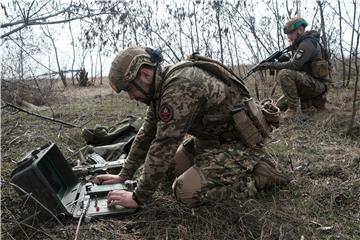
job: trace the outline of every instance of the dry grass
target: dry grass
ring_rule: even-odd
[[[175,202],[166,184],[156,195],[156,201],[134,215],[96,220],[81,226],[79,239],[258,239],[300,239],[302,235],[307,239],[360,239],[360,135],[349,136],[345,134],[351,111],[351,90],[338,89],[330,92],[328,111],[320,113],[309,111],[302,120],[283,123],[279,129],[275,130],[266,147],[275,162],[284,168],[294,179],[288,188],[278,191],[258,194],[256,198],[243,202],[229,199],[225,202],[207,204],[194,209],[187,208]],[[67,157],[71,156],[74,151],[85,144],[80,135],[80,129],[69,129],[20,113],[15,113],[6,108],[2,113],[1,124],[2,183],[1,188],[2,192],[1,209],[3,239],[70,239],[74,238],[77,221],[72,219],[63,219],[63,227],[52,220],[45,223],[29,222],[21,222],[27,217],[32,215],[36,209],[31,199],[19,197],[7,183],[12,170],[22,155],[49,140],[56,142]],[[75,124],[92,127],[97,123],[112,125],[128,114],[143,115],[146,107],[130,101],[122,95],[114,96],[106,85],[86,88],[69,88],[61,94],[62,102],[50,102],[56,117]],[[39,113],[46,115],[52,115],[48,107]],[[359,116],[356,121],[356,128],[360,128]],[[279,95],[278,89],[275,94]]]

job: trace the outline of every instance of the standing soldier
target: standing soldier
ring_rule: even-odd
[[[325,109],[327,86],[329,79],[329,67],[324,48],[320,45],[320,34],[315,30],[305,31],[305,28],[308,24],[302,17],[295,17],[285,24],[284,31],[287,35],[295,54],[288,61],[276,62],[266,62],[258,65],[256,70],[271,69],[280,70],[278,76],[284,96],[280,100],[279,104],[286,101],[288,108],[283,118],[292,118],[301,114],[301,107],[306,109],[310,104],[320,110]]]
[[[288,178],[280,173],[269,163],[264,162],[264,153],[258,148],[261,137],[258,132],[246,132],[246,130],[254,130],[251,119],[247,118],[249,122],[241,122],[244,118],[237,119],[244,130],[242,135],[238,133],[231,112],[236,107],[238,113],[243,113],[245,102],[251,99],[246,88],[228,68],[212,61],[213,66],[223,75],[217,75],[203,69],[194,61],[187,60],[165,68],[160,67],[161,55],[158,51],[149,48],[131,47],[121,51],[112,63],[109,75],[110,85],[117,92],[126,91],[130,98],[145,103],[149,106],[144,124],[139,131],[133,144],[125,164],[119,175],[98,175],[94,181],[98,184],[107,184],[120,183],[132,178],[139,166],[144,163],[143,169],[136,188],[133,193],[121,190],[109,192],[108,199],[108,205],[120,205],[130,208],[136,208],[143,204],[149,203],[161,180],[167,177],[171,177],[173,181],[173,191],[177,200],[188,205],[193,205],[208,200],[221,200],[227,198],[231,195],[235,197],[247,197],[252,196],[259,190],[266,189],[275,185],[285,185],[289,182]],[[208,62],[204,61],[206,66],[210,66]],[[245,146],[244,142],[250,147]]]

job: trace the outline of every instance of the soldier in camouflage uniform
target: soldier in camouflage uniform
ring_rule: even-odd
[[[135,139],[125,164],[119,175],[98,175],[94,181],[98,184],[110,184],[122,182],[133,177],[136,170],[144,163],[144,166],[136,188],[133,193],[120,190],[109,192],[108,199],[108,205],[120,205],[130,208],[137,208],[139,205],[149,203],[161,180],[168,176],[173,179],[173,191],[177,200],[188,205],[194,205],[209,200],[220,200],[233,195],[238,198],[253,196],[258,190],[262,190],[275,185],[286,185],[289,180],[268,163],[261,161],[265,156],[261,150],[250,150],[241,143],[234,127],[233,119],[227,117],[233,107],[244,99],[244,89],[236,83],[226,84],[212,74],[194,66],[175,68],[177,64],[163,69],[159,64],[159,54],[150,48],[131,47],[120,52],[113,62],[109,74],[110,85],[117,92],[126,91],[130,98],[145,103],[149,106],[145,120]],[[188,137],[190,133],[194,137]]]
[[[282,103],[286,102],[288,107],[287,111],[285,113],[284,118],[291,118],[301,114],[301,107],[305,108],[311,105],[322,111],[325,107],[327,87],[329,69],[328,68],[328,62],[324,59],[326,54],[319,41],[320,39],[320,34],[315,31],[305,31],[305,28],[308,24],[302,17],[296,17],[287,22],[284,28],[284,32],[288,37],[294,50],[294,54],[288,61],[280,62],[268,62],[260,64],[257,68],[258,70],[267,69],[273,69],[280,70],[278,76],[284,96],[281,99],[278,106],[281,108]]]

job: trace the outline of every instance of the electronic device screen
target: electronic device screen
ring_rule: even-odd
[[[57,193],[57,196],[61,199],[64,195],[65,192],[67,188],[66,184],[65,184],[56,168],[55,167],[52,161],[49,159],[45,158],[38,162],[38,167],[41,172],[46,178],[48,182],[51,186],[53,190]]]

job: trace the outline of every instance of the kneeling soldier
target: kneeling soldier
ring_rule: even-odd
[[[284,104],[288,107],[283,118],[292,118],[301,114],[301,108],[313,106],[320,110],[325,109],[327,86],[329,79],[329,66],[325,55],[327,54],[319,42],[320,38],[320,34],[315,30],[305,31],[305,28],[308,24],[302,17],[295,17],[285,24],[284,32],[288,37],[294,50],[294,54],[288,61],[276,62],[266,62],[258,65],[257,70],[268,69],[273,69],[280,70],[278,76],[284,96],[278,100],[278,105],[281,109]]]
[[[122,182],[133,177],[136,170],[144,163],[143,169],[136,188],[133,193],[120,190],[109,193],[108,198],[109,205],[120,205],[130,208],[137,208],[139,205],[149,203],[161,180],[170,176],[173,181],[173,191],[177,200],[188,205],[194,205],[209,200],[221,200],[233,195],[240,198],[252,196],[258,191],[277,185],[285,185],[290,181],[268,163],[261,161],[264,155],[257,143],[263,138],[258,133],[249,131],[248,125],[253,128],[251,120],[242,115],[236,121],[245,132],[239,134],[231,111],[235,108],[241,113],[251,98],[246,88],[242,83],[231,71],[221,64],[197,61],[194,54],[192,61],[187,60],[165,68],[160,66],[161,57],[158,51],[149,48],[131,47],[120,52],[113,62],[109,74],[110,86],[117,92],[126,91],[130,98],[145,103],[149,106],[144,124],[139,131],[135,139],[125,164],[119,175],[98,175],[95,180],[97,184],[109,184]],[[215,74],[205,70],[200,66],[214,66],[224,77]]]

